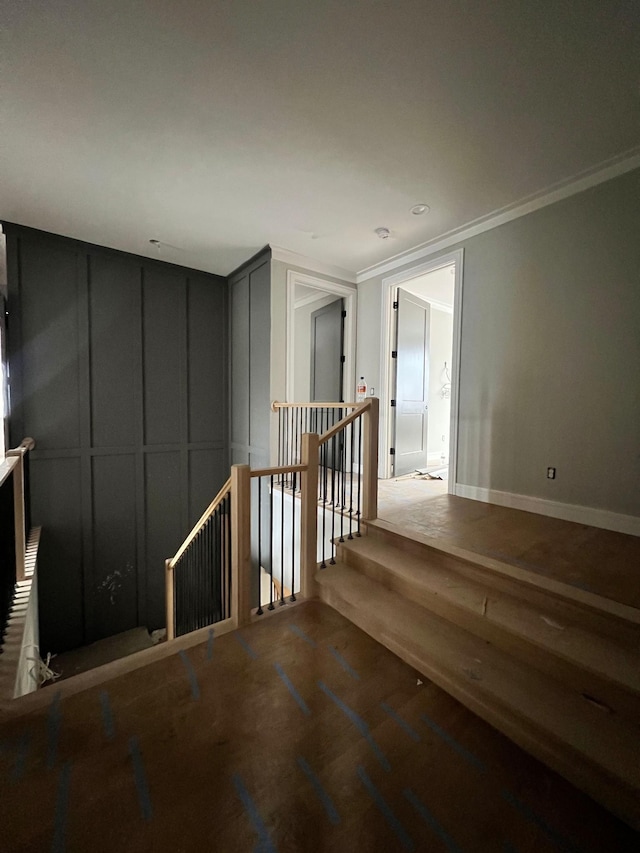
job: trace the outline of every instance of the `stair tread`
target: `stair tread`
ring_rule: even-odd
[[[316,580],[323,589],[334,593],[348,605],[366,611],[365,620],[376,629],[373,635],[384,643],[388,641],[394,651],[405,652],[415,666],[482,716],[494,722],[490,714],[483,715],[481,710],[491,708],[517,722],[544,742],[547,749],[558,745],[565,752],[567,746],[589,764],[605,771],[612,779],[640,791],[640,767],[637,759],[638,727],[617,715],[606,712],[541,672],[514,659],[506,653],[364,576],[354,568],[339,562],[317,573]]]
[[[435,597],[451,606],[462,609],[534,644],[538,647],[623,686],[636,695],[640,695],[640,630],[636,635],[634,644],[625,643],[621,637],[606,638],[575,622],[576,604],[572,602],[567,612],[559,617],[558,612],[562,613],[562,603],[555,602],[552,611],[526,599],[525,590],[515,584],[512,592],[498,591],[491,586],[490,576],[486,582],[465,576],[465,567],[452,565],[454,558],[448,557],[446,567],[430,560],[427,551],[423,558],[409,553],[380,538],[367,536],[340,544],[341,553],[348,563],[367,573],[367,560],[377,564],[380,572],[410,585],[422,603]]]

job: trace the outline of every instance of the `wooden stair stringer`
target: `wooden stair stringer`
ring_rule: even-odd
[[[517,661],[494,646],[362,576],[354,569],[339,563],[316,574],[321,598],[487,722],[636,828],[640,830],[640,768],[636,759],[639,731],[636,727],[593,706],[555,680]]]

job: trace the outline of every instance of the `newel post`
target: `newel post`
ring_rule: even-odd
[[[314,598],[317,593],[315,579],[317,564],[318,475],[319,461],[319,436],[314,433],[306,433],[302,435],[301,464],[306,466],[301,476],[301,593],[306,598]]]
[[[165,560],[165,590],[166,612],[166,621],[167,641],[175,640],[175,618],[174,614],[175,600],[175,590],[174,586],[175,580],[175,571],[171,564],[171,559]]]
[[[379,398],[372,397],[368,399],[369,405],[363,414],[364,421],[363,438],[363,456],[362,460],[363,468],[363,508],[362,519],[367,520],[373,520],[377,518],[378,493],[378,450],[379,418]]]
[[[231,615],[236,628],[249,623],[251,610],[251,486],[250,467],[246,465],[232,465],[231,470]]]

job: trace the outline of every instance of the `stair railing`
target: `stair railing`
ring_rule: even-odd
[[[224,621],[236,628],[297,598],[297,593],[308,599],[316,596],[315,577],[317,569],[335,561],[335,541],[360,535],[362,521],[375,519],[377,511],[378,426],[379,403],[376,397],[361,403],[322,404],[323,435],[313,432],[296,433],[295,418],[287,426],[288,440],[280,445],[283,449],[278,466],[253,470],[247,465],[233,465],[229,479],[173,557],[165,562],[167,613],[167,639]],[[316,404],[273,404],[272,408],[306,410],[317,409]]]
[[[195,525],[174,556],[165,562],[166,615],[168,640],[231,617],[231,564],[233,556],[232,531],[231,519],[233,510],[231,488],[233,478],[229,478]]]
[[[16,583],[25,580],[26,541],[31,528],[29,474],[29,452],[35,448],[35,441],[31,438],[25,438],[18,447],[6,450],[6,458],[0,462],[0,641],[4,633],[9,612],[14,598]]]

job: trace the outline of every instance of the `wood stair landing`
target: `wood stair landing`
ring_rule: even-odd
[[[322,599],[491,724],[639,830],[640,825],[640,611],[436,541],[405,536],[383,523],[368,523],[366,536],[339,543],[336,565],[318,571],[316,578]]]

